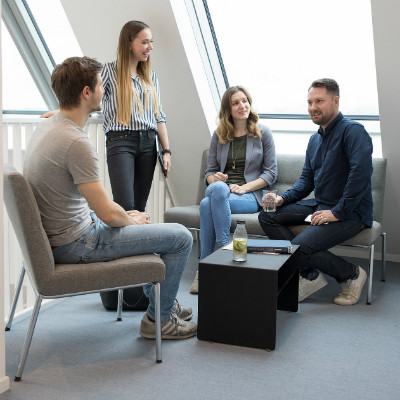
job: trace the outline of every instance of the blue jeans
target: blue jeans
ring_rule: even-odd
[[[223,182],[219,181],[213,183],[208,186],[205,193],[206,197],[200,202],[200,227],[201,253],[200,260],[214,252],[215,241],[219,247],[229,243],[230,239],[231,214],[248,213],[254,213],[258,211],[259,206],[253,193],[248,193],[241,195],[231,193],[228,185]]]
[[[261,211],[258,218],[262,228],[266,234],[271,239],[278,239],[289,240],[293,244],[300,245],[298,250],[301,256],[300,261],[300,271],[302,276],[312,278],[318,275],[318,270],[336,279],[339,284],[357,275],[357,266],[332,253],[327,250],[337,245],[359,233],[364,227],[361,221],[353,220],[341,220],[324,225],[311,225],[305,230],[296,236],[294,236],[287,226],[304,224],[304,219],[309,215],[324,208],[320,206],[309,206],[293,203],[279,207],[275,213],[269,213]]]
[[[155,130],[150,130],[146,131],[111,131],[107,133],[107,142],[106,140],[108,170],[114,201],[126,210],[135,210],[144,211],[150,191],[156,163],[156,151]]]
[[[171,313],[178,290],[182,274],[186,265],[192,246],[193,239],[189,231],[180,224],[164,224],[132,225],[119,228],[110,227],[103,222],[92,212],[92,223],[83,236],[71,243],[54,249],[53,253],[56,263],[70,264],[101,262],[136,255],[156,253],[160,255],[166,266],[165,280],[160,283],[161,291],[161,321],[167,321],[170,317]],[[149,299],[149,306],[146,312],[150,318],[155,318],[155,301],[153,285],[145,285],[144,292]]]

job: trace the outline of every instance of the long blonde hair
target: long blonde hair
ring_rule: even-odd
[[[160,118],[159,107],[159,102],[155,86],[151,78],[151,70],[150,55],[145,62],[139,61],[137,69],[138,74],[143,86],[143,104],[137,91],[131,81],[130,60],[130,44],[143,29],[149,28],[149,26],[143,22],[139,21],[128,21],[121,30],[118,44],[117,65],[117,122],[127,126],[131,118],[134,105],[138,114],[142,116],[144,112],[144,108],[148,108],[150,99],[149,98],[147,89],[150,89],[151,96],[153,104],[154,112],[156,119]]]
[[[246,89],[241,86],[232,86],[227,89],[224,94],[221,101],[218,126],[216,132],[219,138],[219,142],[223,144],[233,141],[234,137],[234,125],[231,113],[231,97],[239,91],[243,92],[247,98],[250,106],[250,113],[247,122],[247,128],[250,136],[257,137],[261,137],[262,133],[257,124],[259,119],[258,115],[252,108],[252,98]]]

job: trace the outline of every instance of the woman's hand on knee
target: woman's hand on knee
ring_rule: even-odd
[[[218,172],[213,175],[214,177],[214,182],[220,181],[225,182],[227,181],[228,177],[228,175],[226,174],[221,173],[223,172]]]
[[[229,187],[231,192],[237,194],[243,194],[247,193],[247,191],[243,184],[243,186],[242,186],[235,184],[230,184]]]

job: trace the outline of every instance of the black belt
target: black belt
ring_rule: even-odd
[[[112,138],[119,137],[124,135],[128,136],[129,135],[140,135],[149,133],[153,133],[157,134],[157,131],[153,129],[150,129],[146,130],[132,130],[114,131],[110,131],[106,133],[106,137],[108,138]]]

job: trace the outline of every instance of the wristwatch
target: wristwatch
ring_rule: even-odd
[[[162,151],[163,156],[166,152],[167,153],[172,154],[170,149],[168,148],[164,149]]]

